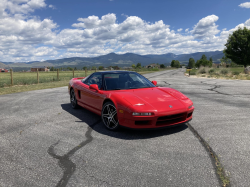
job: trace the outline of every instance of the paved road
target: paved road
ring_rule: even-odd
[[[202,138],[206,140],[219,157],[227,173],[230,176],[231,186],[250,186],[250,108],[250,81],[238,80],[224,80],[201,78],[192,78],[184,77],[182,70],[165,73],[163,76],[151,78],[157,80],[160,85],[168,85],[168,86],[179,90],[188,96],[193,101],[196,108],[194,114],[193,119],[190,123],[196,130],[200,134]]]
[[[0,96],[0,186],[59,186],[174,186],[220,186],[215,170],[208,153],[186,125],[170,129],[154,131],[138,131],[124,130],[117,132],[111,132],[105,129],[100,117],[84,109],[72,110],[69,104],[69,96],[67,92],[67,87],[4,95]],[[250,165],[249,138],[249,115],[250,111],[249,106],[249,81],[234,81],[186,78],[181,70],[165,71],[146,75],[149,79],[158,81],[159,85],[176,88],[184,93],[192,99],[196,107],[194,118],[190,123],[210,145],[220,158],[225,168],[230,174],[232,185],[237,186],[249,186],[250,182],[248,176]]]

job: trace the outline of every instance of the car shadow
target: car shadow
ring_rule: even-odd
[[[61,105],[62,109],[78,118],[80,120],[75,122],[83,122],[90,126],[93,130],[101,134],[116,138],[128,140],[139,139],[149,139],[151,138],[163,136],[170,135],[183,131],[189,127],[185,124],[170,128],[160,129],[141,130],[135,129],[122,128],[117,131],[111,131],[106,128],[101,120],[100,116],[85,109],[80,107],[79,109],[72,109],[70,103],[67,104],[63,104]],[[94,124],[93,119],[96,119]]]

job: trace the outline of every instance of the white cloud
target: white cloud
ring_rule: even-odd
[[[45,8],[46,6],[44,0],[1,0],[0,13],[2,16],[6,16],[7,14],[27,14],[31,12],[34,12],[35,9]],[[6,11],[4,10],[8,10],[8,13]]]
[[[151,23],[144,20],[137,16],[127,16],[123,22],[119,23],[117,21],[116,15],[112,13],[100,17],[93,15],[86,18],[77,18],[78,23],[73,23],[72,27],[56,31],[59,27],[52,19],[45,19],[41,20],[37,17],[29,15],[36,10],[47,6],[52,9],[54,5],[46,5],[44,0],[1,0],[4,2],[0,4],[0,57],[1,61],[27,61],[48,59],[52,59],[77,56],[82,57],[103,55],[111,52],[122,53],[131,52],[139,54],[162,54],[171,52],[176,54],[197,52],[206,51],[222,50],[229,34],[238,28],[246,26],[250,28],[250,19],[229,30],[224,29],[220,32],[215,22],[219,19],[217,15],[211,15],[200,19],[190,32],[189,28],[185,29],[185,34],[180,32],[184,29],[171,30],[169,26],[161,20]]]
[[[53,5],[49,5],[49,8],[55,9],[57,8]]]
[[[244,25],[250,27],[250,19],[248,19],[245,23]]]
[[[73,27],[82,28],[90,29],[97,28],[103,26],[107,27],[108,26],[114,24],[116,20],[116,18],[115,14],[109,14],[102,16],[102,18],[100,19],[96,16],[90,16],[87,18],[78,18],[78,21],[81,23],[75,23],[72,25]]]
[[[127,18],[128,16],[129,18],[129,16],[123,13],[121,15]]]
[[[215,15],[211,15],[204,18],[203,18],[195,25],[193,30],[191,31],[195,38],[200,39],[207,37],[212,37],[220,32],[219,31],[217,28],[219,26],[214,23],[219,19],[219,17]]]
[[[242,8],[250,8],[250,2],[244,2],[246,3],[241,3],[239,6]]]

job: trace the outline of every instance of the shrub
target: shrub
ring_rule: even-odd
[[[190,75],[196,75],[196,72],[194,71],[190,71]]]
[[[210,69],[209,72],[209,74],[211,74],[215,73],[215,70],[214,69]]]
[[[235,71],[231,73],[234,75],[239,75],[241,73],[239,72]]]
[[[222,69],[220,73],[224,75],[228,74],[228,70],[226,69]]]
[[[199,70],[199,73],[203,74],[207,73],[206,72],[205,68],[203,68]]]

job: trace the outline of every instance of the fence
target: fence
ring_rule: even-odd
[[[81,70],[63,71],[59,71],[57,68],[57,71],[44,72],[40,71],[34,72],[13,72],[11,69],[10,73],[0,73],[0,87],[18,85],[26,85],[44,83],[48,82],[61,81],[68,81],[73,78],[76,77],[85,77],[89,75],[94,72],[97,72],[97,69],[93,70]],[[158,71],[158,69],[150,69],[142,68],[140,69],[134,69],[131,71],[135,71],[141,73],[151,71]]]
[[[43,83],[57,81],[69,80],[75,77],[84,77],[96,71],[97,70],[87,71],[79,71],[74,70],[72,71],[62,71],[56,70],[58,71],[43,72],[39,71],[35,72],[13,72],[11,69],[10,73],[0,73],[0,87],[18,85],[26,85]]]

